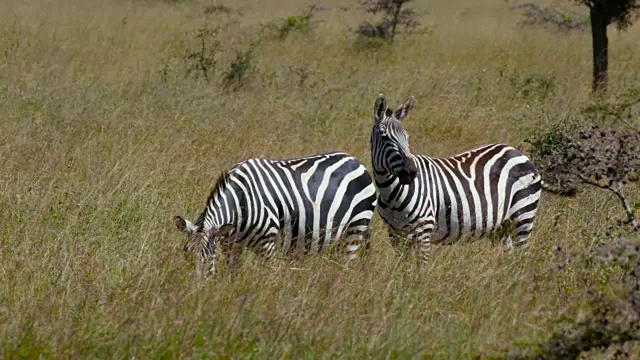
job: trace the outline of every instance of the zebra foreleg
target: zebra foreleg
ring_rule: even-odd
[[[506,219],[496,231],[491,232],[491,236],[496,236],[492,238],[492,243],[498,251],[503,252],[509,252],[513,250],[513,242],[512,237],[514,229],[514,223],[512,220]]]
[[[215,275],[216,269],[216,264],[217,260],[215,252],[209,254],[205,253],[201,254],[200,258],[200,262],[197,266],[196,271],[199,277],[211,275]]]
[[[433,233],[434,229],[434,225],[433,221],[424,221],[419,224],[415,228],[410,234],[409,238],[415,246],[417,250],[419,258],[424,263],[428,262],[431,249],[431,237]]]
[[[428,263],[429,258],[431,250],[431,232],[423,233],[416,237],[412,239],[418,254],[418,258],[424,263]]]
[[[513,242],[511,234],[509,234],[504,238],[502,242],[503,248],[505,251],[509,252],[513,250]]]

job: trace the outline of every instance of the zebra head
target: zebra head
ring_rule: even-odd
[[[408,114],[414,105],[414,97],[409,97],[395,112],[387,108],[387,104],[385,98],[380,94],[375,103],[374,110],[375,124],[372,131],[371,141],[373,166],[376,173],[389,174],[397,177],[402,185],[410,184],[417,175],[417,168],[415,164],[409,148],[409,136],[401,122]]]
[[[176,225],[179,230],[186,233],[188,237],[183,247],[184,251],[193,255],[199,260],[199,266],[195,266],[200,274],[208,259],[212,257],[212,264],[209,273],[215,272],[215,256],[216,246],[220,238],[227,237],[233,230],[233,226],[227,225],[217,228],[213,227],[209,230],[205,230],[201,227],[195,225],[179,216],[175,216],[174,220]]]

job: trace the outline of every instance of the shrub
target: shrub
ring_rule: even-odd
[[[586,30],[589,24],[588,17],[584,17],[574,12],[559,9],[552,7],[548,7],[544,8],[534,3],[525,3],[513,6],[512,9],[517,10],[523,10],[523,18],[521,22],[522,24],[532,26],[536,25],[549,27],[549,26],[562,31],[582,31]]]
[[[281,23],[276,26],[276,28],[279,38],[283,39],[287,37],[290,33],[295,32],[308,32],[311,28],[311,21],[313,17],[317,12],[321,10],[320,6],[314,4],[308,7],[302,14],[289,16],[281,21]]]
[[[564,180],[562,175],[567,168],[564,159],[568,159],[569,143],[571,139],[571,134],[576,130],[576,126],[569,122],[564,122],[559,124],[553,125],[550,129],[536,132],[530,139],[526,140],[531,146],[530,156],[533,161],[541,172],[543,180],[547,189],[552,189],[557,193],[564,195],[575,195],[577,191],[577,185],[572,182]]]
[[[254,57],[254,51],[255,45],[252,44],[248,49],[235,49],[235,57],[232,61],[222,80],[223,87],[234,90],[237,90],[245,85],[251,73],[255,70]]]
[[[637,181],[640,173],[640,130],[626,131],[613,128],[601,128],[597,125],[593,125],[585,129],[580,130],[577,134],[571,134],[558,128],[542,134],[538,139],[529,142],[533,145],[532,158],[540,170],[545,182],[563,189],[575,189],[582,183],[611,191],[620,201],[627,215],[626,222],[638,229],[638,222],[634,215],[634,210],[623,192],[623,186],[630,182]]]
[[[579,320],[567,320],[562,324],[561,329],[553,333],[548,340],[532,347],[530,356],[519,353],[513,354],[508,358],[517,359],[576,359],[588,352],[596,349],[600,350],[617,349],[615,356],[627,358],[631,355],[625,352],[624,345],[640,341],[640,237],[621,236],[611,243],[600,247],[594,254],[585,257],[589,267],[600,267],[610,274],[606,285],[593,286],[588,292],[587,309],[588,314]]]
[[[640,173],[640,131],[633,126],[632,118],[638,115],[638,107],[640,107],[640,90],[632,89],[620,97],[608,102],[602,102],[586,107],[581,114],[583,122],[595,124],[580,130],[570,122],[555,126],[548,130],[536,134],[527,141],[532,145],[531,157],[541,173],[547,189],[564,194],[574,194],[581,185],[586,184],[611,191],[620,201],[627,215],[625,222],[637,229],[640,225],[635,217],[635,210],[621,190],[627,183],[637,181]]]
[[[187,75],[191,75],[197,77],[202,75],[209,84],[211,74],[215,69],[218,55],[221,49],[221,44],[218,38],[219,28],[211,28],[206,25],[196,30],[187,32],[186,49],[185,59]]]
[[[404,27],[405,32],[409,32],[417,27],[419,24],[417,20],[418,13],[412,9],[406,8],[405,5],[414,0],[364,0],[360,3],[365,6],[365,11],[373,15],[382,14],[382,18],[376,23],[365,22],[357,28],[356,33],[364,38],[382,39],[388,43],[393,43],[400,26]]]
[[[211,4],[213,5],[208,5],[204,7],[204,11],[203,11],[205,15],[222,14],[223,14],[227,15],[232,13],[232,9],[222,4]]]

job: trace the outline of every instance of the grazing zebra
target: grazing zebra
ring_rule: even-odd
[[[488,145],[448,158],[436,158],[412,154],[409,149],[409,136],[401,122],[407,115],[414,105],[414,98],[410,97],[394,112],[387,108],[385,99],[380,95],[376,101],[374,109],[375,122],[371,136],[371,150],[374,179],[379,191],[377,210],[388,226],[394,247],[398,247],[402,243],[397,234],[419,249],[423,260],[427,260],[430,242],[450,243],[464,237],[480,237],[509,224],[509,233],[503,240],[507,249],[513,248],[512,235],[515,231],[515,244],[519,247],[525,246],[531,232],[541,190],[541,177],[529,159],[514,148],[501,144]]]
[[[209,258],[209,273],[215,273],[217,245],[227,254],[230,265],[234,265],[244,248],[248,248],[265,257],[271,257],[278,251],[288,254],[324,253],[337,239],[345,237],[344,243],[349,259],[354,259],[361,246],[367,247],[369,234],[368,228],[375,209],[376,197],[375,187],[368,171],[356,158],[344,153],[333,152],[296,159],[277,161],[262,159],[250,159],[238,164],[221,176],[208,198],[206,207],[197,220],[195,225],[179,216],[175,217],[177,227],[189,235],[183,250],[199,255],[198,273],[202,272]]]

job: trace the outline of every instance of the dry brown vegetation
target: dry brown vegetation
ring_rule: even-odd
[[[444,157],[489,142],[506,142],[527,151],[524,141],[533,130],[552,126],[590,104],[590,35],[519,26],[520,16],[504,0],[440,0],[411,2],[413,9],[429,12],[420,22],[425,30],[374,49],[354,45],[356,35],[348,29],[369,20],[356,1],[323,0],[307,31],[290,31],[284,39],[270,27],[310,6],[296,1],[181,1],[7,0],[0,3],[0,334],[0,352],[7,357],[226,357],[411,358],[425,355],[443,359],[493,355],[508,347],[546,340],[559,317],[576,317],[584,305],[588,287],[607,285],[608,277],[579,261],[558,272],[558,247],[578,253],[596,246],[593,234],[621,215],[617,198],[605,192],[588,190],[571,199],[543,195],[529,250],[503,255],[488,240],[437,248],[428,267],[401,260],[389,245],[383,223],[375,217],[372,253],[347,270],[326,258],[265,263],[246,255],[236,277],[224,273],[205,282],[195,277],[191,264],[182,254],[183,235],[174,230],[172,215],[185,214],[193,221],[222,170],[247,157],[287,158],[330,150],[348,151],[369,166],[369,135],[373,120],[370,109],[380,91],[394,102],[415,94],[418,104],[406,123],[414,152]],[[640,28],[636,26],[610,38],[610,97],[640,85]],[[187,76],[190,34],[202,28],[215,28],[221,47],[207,77]],[[223,86],[235,60],[250,52],[249,60],[240,82]],[[624,189],[629,199],[640,199],[640,189],[635,182]]]

